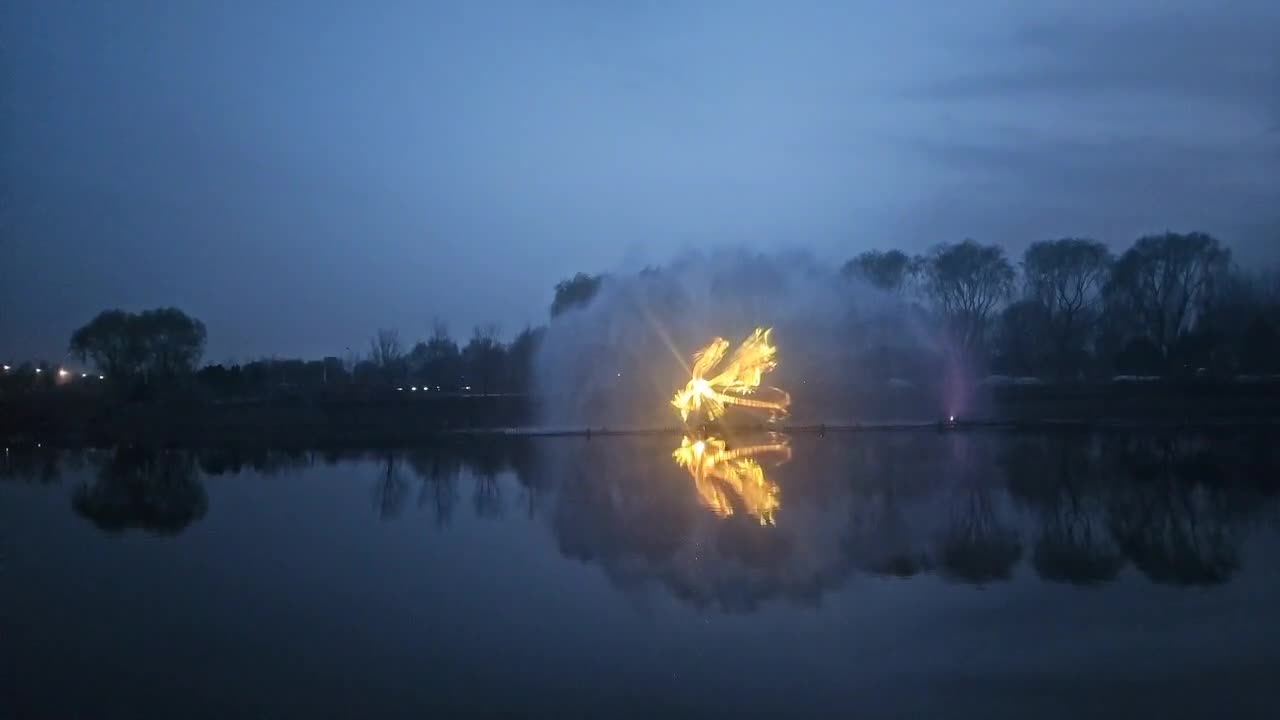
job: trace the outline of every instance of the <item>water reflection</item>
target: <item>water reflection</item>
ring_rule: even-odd
[[[677,464],[689,472],[701,503],[718,516],[727,517],[734,514],[735,504],[764,525],[775,525],[775,513],[780,506],[779,485],[765,478],[765,470],[757,458],[772,456],[777,464],[791,459],[791,449],[786,438],[771,434],[769,442],[728,449],[725,441],[715,437],[683,437],[680,446],[671,454]]]
[[[205,486],[230,473],[309,473],[320,464],[345,469],[369,485],[374,517],[391,523],[426,520],[446,533],[459,512],[494,521],[523,516],[548,529],[561,555],[597,568],[619,589],[632,593],[660,587],[690,605],[744,612],[776,600],[811,605],[855,577],[906,578],[930,574],[954,583],[988,585],[1031,573],[1045,582],[1098,586],[1128,578],[1186,587],[1228,583],[1247,562],[1249,542],[1276,537],[1280,458],[1274,438],[1261,431],[1228,435],[1185,434],[1025,435],[945,433],[741,438],[732,448],[713,438],[684,440],[673,454],[670,437],[460,440],[407,451],[151,451],[136,449],[68,453],[39,448],[9,451],[0,467],[0,480],[49,483],[65,472],[90,476],[72,491],[71,508],[101,529],[177,533],[203,518],[210,506]]]
[[[191,453],[176,451],[156,451],[131,448],[117,450],[99,466],[95,481],[77,486],[72,501],[75,511],[104,531],[115,532],[135,528],[162,534],[176,534],[204,516],[208,506],[207,495],[195,472],[195,458]]]

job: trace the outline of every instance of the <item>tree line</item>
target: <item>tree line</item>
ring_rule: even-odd
[[[1032,243],[1016,267],[1001,247],[968,240],[940,245],[925,255],[910,256],[899,250],[870,250],[851,259],[841,268],[846,277],[859,279],[930,316],[942,331],[946,347],[978,371],[1062,379],[1102,377],[1117,373],[1166,376],[1188,374],[1267,374],[1280,372],[1280,273],[1248,272],[1233,264],[1231,250],[1207,233],[1169,233],[1142,237],[1117,257],[1102,243],[1088,238],[1067,238]]]
[[[162,308],[136,313],[115,309],[103,311],[71,335],[68,353],[98,371],[87,381],[103,380],[112,388],[142,389],[194,384],[220,397],[251,396],[282,389],[312,390],[348,388],[417,390],[448,393],[491,394],[526,394],[531,391],[534,356],[546,330],[542,326],[525,328],[509,342],[501,341],[496,326],[476,327],[465,344],[454,340],[444,322],[435,321],[431,336],[407,346],[396,329],[378,329],[370,339],[367,354],[316,360],[266,358],[240,364],[201,364],[207,340],[205,324],[176,308]],[[79,378],[48,362],[7,367],[0,382],[3,386],[29,388],[79,382]],[[549,311],[552,318],[589,302],[602,285],[602,276],[580,273],[557,284]]]
[[[1142,237],[1118,255],[1096,240],[1072,237],[1032,243],[1016,264],[1000,246],[968,240],[938,245],[925,254],[911,255],[897,249],[865,251],[844,263],[840,273],[850,282],[864,283],[891,302],[919,316],[938,332],[941,348],[973,372],[1067,380],[1125,375],[1280,374],[1280,272],[1247,271],[1232,262],[1232,251],[1208,233],[1169,233]],[[314,360],[270,358],[246,363],[200,365],[207,338],[205,325],[174,307],[139,312],[104,311],[71,335],[69,353],[95,368],[115,386],[195,381],[220,395],[254,394],[281,387],[314,388],[350,386],[493,394],[524,394],[532,391],[534,360],[546,327],[530,327],[503,343],[494,327],[476,327],[466,343],[459,343],[439,321],[428,338],[405,344],[396,329],[378,329],[370,339],[367,354]],[[607,278],[580,272],[556,285],[549,309],[550,320],[593,302]],[[57,383],[54,367],[25,365],[5,371],[5,382]]]

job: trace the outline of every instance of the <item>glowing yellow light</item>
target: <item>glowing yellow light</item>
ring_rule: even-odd
[[[735,513],[735,503],[762,525],[775,525],[775,514],[781,506],[779,486],[766,479],[764,469],[755,458],[762,455],[774,454],[782,461],[791,459],[791,449],[786,442],[763,444],[728,450],[724,441],[714,437],[692,440],[686,435],[680,445],[672,454],[677,464],[689,471],[701,503],[720,517],[729,517]]]
[[[772,417],[786,416],[790,402],[789,394],[775,388],[767,388],[774,399],[746,397],[758,393],[763,375],[776,367],[776,347],[769,342],[770,329],[757,328],[737,349],[716,375],[711,374],[721,363],[729,349],[729,342],[718,337],[696,354],[691,378],[684,389],[675,394],[671,403],[678,411],[683,421],[688,421],[690,415],[705,411],[706,419],[711,422],[725,415],[727,405],[767,410]]]
[[[63,369],[59,369],[58,372],[59,377],[66,377],[69,373],[67,370]]]

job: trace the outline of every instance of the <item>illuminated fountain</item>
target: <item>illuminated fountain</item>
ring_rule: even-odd
[[[791,397],[780,389],[760,386],[764,373],[776,368],[776,347],[769,342],[770,329],[757,328],[735,351],[726,364],[715,372],[725,358],[730,342],[718,337],[696,354],[691,379],[684,388],[675,394],[672,404],[686,423],[691,415],[705,414],[705,421],[715,421],[725,416],[727,406],[733,406],[767,411],[771,419],[787,416]]]
[[[712,423],[724,417],[729,406],[767,411],[771,420],[786,416],[790,402],[790,396],[780,389],[760,386],[764,374],[776,368],[777,347],[770,343],[770,329],[756,328],[724,363],[730,343],[719,336],[695,355],[690,381],[671,400],[684,422],[688,422],[691,415]],[[687,434],[673,454],[674,461],[689,472],[702,503],[722,518],[734,515],[735,505],[764,525],[773,525],[775,513],[780,506],[778,485],[766,479],[764,469],[756,457],[773,454],[781,463],[791,458],[791,450],[786,441],[773,437],[770,443],[728,449],[725,441],[713,436],[702,437],[699,433],[692,438]]]

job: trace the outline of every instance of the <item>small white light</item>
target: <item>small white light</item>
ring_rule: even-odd
[[[955,421],[955,417],[954,415],[950,415],[949,417],[949,421],[950,423],[954,423]]]
[[[89,374],[85,373],[81,373],[81,377],[83,378],[87,378]]]
[[[622,373],[618,372],[620,373],[617,373],[617,377],[622,377]]]
[[[402,391],[405,389],[402,387],[397,387],[397,391]]]
[[[105,380],[105,375],[99,375],[98,378],[100,380]]]
[[[464,390],[469,391],[471,390],[471,386],[467,385],[469,386],[464,386]]]
[[[7,364],[3,365],[3,370],[6,372],[10,370],[11,370],[11,366]]]
[[[440,387],[438,386],[435,387],[436,391],[439,391],[440,389]]]
[[[36,374],[42,373],[42,368],[36,368],[35,372],[38,373]]]
[[[60,377],[64,377],[68,375],[69,373],[67,370],[63,369],[59,369],[58,374]]]
[[[411,386],[410,389],[410,391],[417,391],[417,387],[415,386]]]

